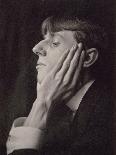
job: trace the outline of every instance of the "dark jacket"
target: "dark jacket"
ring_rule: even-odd
[[[48,116],[47,125],[47,130],[44,132],[46,133],[41,147],[39,152],[35,151],[36,150],[26,149],[18,150],[13,152],[12,155],[112,155],[112,104],[112,100],[111,89],[107,87],[101,82],[95,81],[91,87],[89,89],[83,98],[77,111],[72,123],[69,126],[66,121],[68,113],[70,113],[70,110],[64,106],[62,105],[52,107]]]

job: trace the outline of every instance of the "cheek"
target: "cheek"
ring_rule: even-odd
[[[53,54],[49,55],[48,60],[48,68],[51,69],[57,64],[62,54],[62,52],[56,52],[56,50]]]
[[[60,46],[58,50],[59,50],[61,55],[63,53],[66,52],[66,50],[70,50],[76,43],[76,41],[68,41],[65,43],[61,46]]]
[[[48,63],[48,68],[49,70],[53,68],[58,62],[61,57],[62,57],[63,53],[67,51],[68,48],[70,50],[74,44],[74,42],[70,42],[72,43],[64,44],[63,44],[57,48],[56,48],[53,50],[54,49],[50,50],[49,50],[47,59]]]
[[[50,49],[48,52],[47,58],[48,70],[52,69],[55,65],[57,65],[58,62],[61,57],[66,50],[66,48],[59,46],[58,48]]]
[[[67,40],[68,45],[67,43],[67,47],[69,50],[76,44],[78,43],[74,40],[72,41],[70,42],[71,41],[68,42]]]

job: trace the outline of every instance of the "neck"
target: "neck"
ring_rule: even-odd
[[[76,92],[80,89],[87,83],[90,81],[95,79],[96,78],[92,77],[89,71],[85,71],[81,74],[80,79],[80,83],[78,87],[77,88]]]

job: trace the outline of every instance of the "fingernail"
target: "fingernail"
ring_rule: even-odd
[[[85,50],[82,50],[82,54],[85,58]]]
[[[68,47],[65,51],[65,53],[66,55],[69,51]]]
[[[75,43],[74,48],[77,48],[79,46],[76,44]]]
[[[67,47],[66,52],[66,53],[70,51],[69,50]]]
[[[77,48],[77,44],[75,44],[72,46],[72,50],[75,50]]]
[[[81,41],[78,45],[80,48],[82,45]]]
[[[82,51],[83,55],[85,52],[83,49]]]

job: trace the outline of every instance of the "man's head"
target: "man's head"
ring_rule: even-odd
[[[51,70],[61,55],[66,49],[70,49],[76,42],[78,43],[82,42],[85,52],[86,50],[86,55],[85,60],[83,66],[86,70],[90,70],[92,74],[97,68],[94,67],[102,62],[101,57],[101,56],[106,49],[107,47],[107,39],[106,34],[103,30],[102,28],[97,25],[95,25],[90,22],[85,20],[81,20],[76,17],[71,17],[67,16],[63,17],[57,17],[53,16],[48,18],[43,22],[42,27],[42,33],[45,39],[40,42],[34,47],[33,51],[37,54],[36,50],[37,51],[39,52],[40,59],[40,63],[41,61],[45,63],[47,67],[42,69],[43,70],[40,74],[40,66],[38,72],[39,72],[40,82],[42,79],[44,74],[44,77],[46,73],[47,74],[49,70]],[[51,55],[48,59],[48,63],[47,61],[45,57],[45,56],[41,58],[44,54],[42,53],[45,53],[50,50],[55,52],[52,54],[48,54],[48,56]]]

